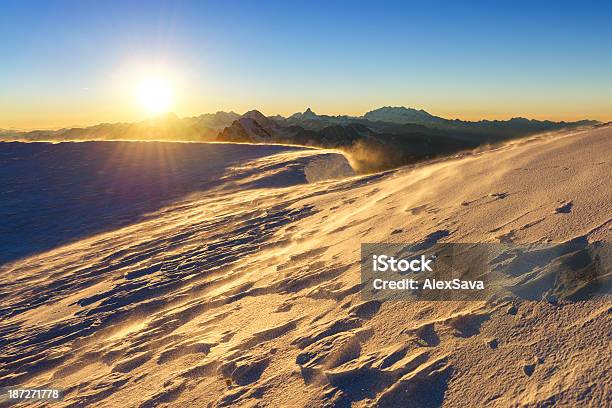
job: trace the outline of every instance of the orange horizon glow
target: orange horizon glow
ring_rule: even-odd
[[[509,112],[489,111],[478,111],[474,109],[436,109],[406,104],[386,104],[360,110],[354,109],[341,110],[337,109],[321,109],[314,105],[309,105],[291,110],[282,108],[268,109],[255,106],[240,106],[234,107],[228,106],[216,108],[212,107],[200,109],[172,109],[172,91],[164,85],[156,85],[151,88],[145,85],[145,89],[137,89],[134,106],[126,112],[101,108],[90,112],[81,112],[77,115],[60,112],[53,114],[50,110],[43,115],[27,114],[16,115],[14,119],[10,120],[5,117],[0,118],[0,129],[20,131],[43,130],[55,130],[65,128],[94,126],[103,123],[130,123],[137,122],[168,112],[174,112],[180,118],[197,116],[218,111],[233,112],[241,114],[253,109],[258,110],[267,116],[279,115],[287,117],[297,112],[304,112],[309,106],[316,114],[334,116],[338,115],[361,116],[367,112],[385,106],[402,106],[423,109],[433,115],[449,119],[458,119],[468,121],[491,120],[508,120],[515,117],[524,117],[529,119],[559,121],[597,120],[601,122],[607,122],[612,121],[612,115],[607,112],[580,113],[558,112],[550,112],[530,113],[517,110]]]

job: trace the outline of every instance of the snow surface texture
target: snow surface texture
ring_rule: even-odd
[[[0,215],[3,221],[0,225],[0,264],[99,232],[135,222],[141,217],[191,193],[218,189],[228,181],[244,182],[248,171],[250,177],[259,177],[261,187],[266,182],[277,187],[349,175],[353,172],[344,156],[331,152],[287,146],[263,146],[259,145],[150,142],[80,142],[76,143],[1,143],[0,148],[0,184],[1,188]],[[232,167],[263,157],[268,159],[258,162],[259,166],[243,165],[243,172],[231,171]]]
[[[70,161],[87,153],[95,144],[43,145],[57,149],[47,155],[66,172],[45,182],[45,189],[60,189],[58,197],[86,192],[67,213],[42,200],[4,205],[3,211],[30,212],[37,223],[24,222],[25,236],[50,234],[55,224],[44,224],[45,219],[60,217],[63,223],[87,224],[53,248],[41,244],[39,253],[17,250],[6,240],[1,244],[23,258],[0,266],[0,386],[15,385],[65,388],[66,398],[53,406],[147,407],[162,406],[452,406],[610,406],[611,301],[607,296],[555,303],[512,296],[480,302],[362,302],[360,295],[360,242],[421,242],[435,237],[441,242],[494,242],[517,243],[584,241],[590,243],[610,241],[612,222],[612,127],[602,127],[554,137],[536,137],[487,151],[367,176],[351,176],[345,161],[333,152],[264,146],[262,152],[233,151],[234,163],[219,159],[208,169],[195,170],[198,154],[185,158],[201,145],[187,145],[186,151],[162,150],[168,164],[153,177],[160,182],[166,173],[177,171],[188,186],[162,195],[154,188],[144,202],[119,193],[108,202],[84,180],[74,187]],[[115,149],[105,157],[114,173],[94,173],[111,189],[126,162],[146,164],[154,159],[136,159],[138,150]],[[21,192],[45,154],[12,157],[24,169],[5,190]],[[115,219],[116,210],[103,212],[112,200],[124,200],[132,210]],[[101,212],[107,216],[92,228],[88,214]],[[148,183],[127,184],[127,192]],[[525,273],[522,284],[537,278]],[[54,171],[38,172],[42,178]],[[332,175],[344,178],[322,180]]]

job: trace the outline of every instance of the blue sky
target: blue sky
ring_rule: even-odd
[[[248,2],[68,1],[0,1],[0,127],[50,127],[141,119],[144,115],[134,103],[133,90],[140,77],[153,72],[169,79],[175,92],[173,110],[181,116],[224,110],[243,111],[256,108],[267,114],[289,114],[310,106],[316,113],[359,114],[385,104],[419,107],[443,116],[472,119],[520,116],[557,119],[593,118],[612,121],[612,6],[610,2],[323,2]]]

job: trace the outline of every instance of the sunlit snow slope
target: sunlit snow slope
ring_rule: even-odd
[[[488,151],[379,174],[353,177],[346,161],[338,153],[285,147],[248,146],[226,154],[241,161],[219,161],[222,170],[202,169],[207,185],[189,184],[198,179],[196,145],[185,144],[159,155],[182,175],[172,180],[189,180],[187,187],[163,197],[145,180],[152,195],[117,220],[112,202],[108,214],[100,204],[98,187],[75,186],[71,179],[79,170],[49,178],[46,187],[74,205],[67,214],[52,203],[29,196],[9,207],[23,219],[21,235],[46,243],[33,252],[3,240],[12,261],[0,267],[0,385],[64,387],[65,399],[53,406],[150,407],[166,404],[177,406],[421,406],[604,405],[610,402],[609,357],[612,332],[609,297],[595,297],[557,302],[509,296],[478,302],[362,302],[359,268],[361,242],[419,242],[437,237],[440,242],[610,242],[612,222],[612,127],[601,128],[550,137],[537,137]],[[130,155],[110,152],[107,174],[92,167],[96,182],[111,186],[123,175],[132,176],[149,161],[136,158],[139,144],[132,144]],[[82,143],[51,145],[45,166],[68,166],[91,149],[111,149],[112,142],[100,146]],[[81,227],[75,234],[58,235],[60,244],[53,248],[55,216]],[[40,155],[16,159],[28,173]],[[12,194],[31,181],[13,176]],[[51,177],[37,161],[40,177]],[[525,275],[521,284],[529,285],[535,278]],[[156,169],[159,183],[167,173]],[[107,221],[90,221],[102,213]],[[189,155],[188,165],[178,159]]]

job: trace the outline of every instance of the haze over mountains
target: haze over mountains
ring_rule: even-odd
[[[18,139],[34,141],[53,140],[161,140],[184,141],[207,141],[214,140],[219,131],[241,116],[235,112],[218,112],[214,114],[203,114],[199,116],[180,118],[175,113],[169,113],[150,118],[140,122],[130,123],[102,123],[95,126],[66,128],[55,130],[42,130],[26,131],[0,130],[0,139]]]
[[[597,124],[597,121],[556,122],[513,118],[505,121],[493,120],[472,121],[452,120],[433,115],[423,110],[401,107],[381,107],[358,117],[343,115],[318,115],[309,108],[288,117],[278,116],[267,117],[257,110],[252,110],[242,115],[232,112],[219,112],[192,117],[179,118],[173,112],[135,123],[106,123],[88,127],[22,132],[10,131],[0,131],[0,138],[6,140],[160,140],[183,141],[218,141],[246,143],[283,143],[328,148],[338,148],[351,153],[356,169],[364,171],[379,170],[476,147],[537,133]]]

